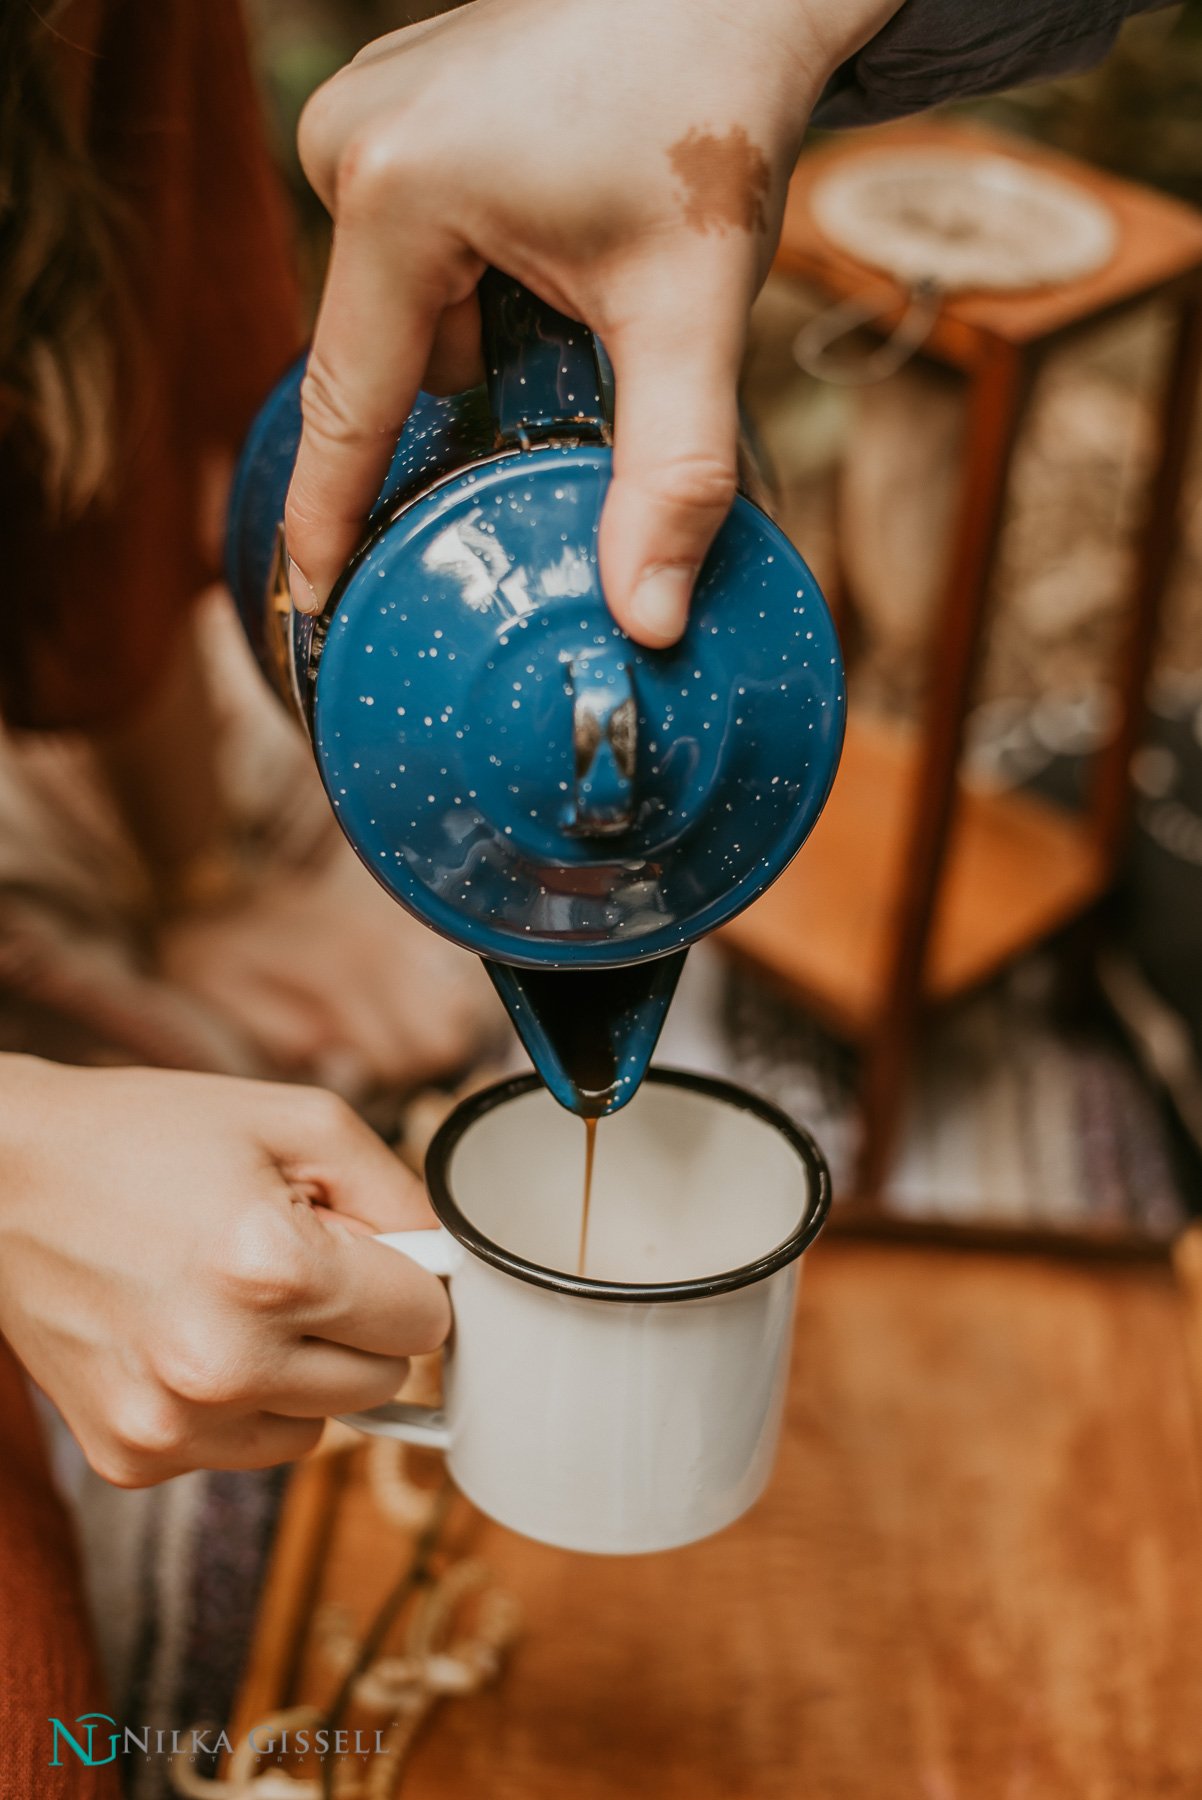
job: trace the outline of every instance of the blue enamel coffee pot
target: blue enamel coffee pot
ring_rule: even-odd
[[[597,530],[611,471],[609,370],[591,334],[494,270],[480,282],[487,386],[445,399],[419,395],[363,540],[318,619],[290,607],[282,519],[301,429],[299,364],[277,386],[251,428],[234,481],[226,546],[229,580],[257,660],[308,733],[326,790],[348,840],[373,875],[407,909],[447,938],[481,955],[546,1083],[562,1103],[587,1114],[614,1110],[632,1096],[650,1059],[687,947],[749,905],[786,866],[812,829],[834,779],[845,721],[843,670],[832,621],[809,569],[776,524],[741,493],[700,572],[685,638],[662,652],[636,646],[611,619],[597,575]],[[573,1079],[572,1034],[603,990],[592,977],[617,970],[603,985],[613,1056],[593,1080]]]

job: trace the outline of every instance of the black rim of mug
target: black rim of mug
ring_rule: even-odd
[[[760,1281],[798,1258],[820,1232],[830,1210],[831,1188],[828,1165],[814,1139],[776,1106],[734,1083],[682,1070],[651,1068],[644,1081],[690,1091],[750,1113],[777,1130],[796,1152],[808,1173],[809,1193],[803,1217],[792,1233],[763,1257],[734,1269],[703,1278],[656,1284],[601,1281],[539,1266],[488,1239],[461,1211],[451,1191],[449,1172],[454,1153],[467,1131],[494,1108],[545,1086],[537,1073],[502,1081],[467,1098],[457,1106],[433,1138],[426,1157],[426,1181],[435,1213],[448,1231],[479,1260],[532,1285],[569,1296],[624,1303],[659,1303],[712,1298]]]

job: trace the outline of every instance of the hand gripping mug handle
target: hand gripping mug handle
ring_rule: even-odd
[[[445,1451],[450,1448],[450,1436],[444,1409],[397,1401],[391,1401],[362,1412],[336,1415],[340,1421],[366,1433],[390,1437],[403,1442]],[[448,1280],[460,1264],[463,1252],[451,1234],[441,1229],[376,1235],[376,1241],[401,1252],[431,1273]]]

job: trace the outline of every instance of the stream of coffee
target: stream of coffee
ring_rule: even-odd
[[[552,1044],[571,1086],[574,1108],[583,1119],[586,1133],[583,1191],[577,1274],[585,1274],[598,1121],[619,1103],[621,1091],[623,1026],[667,974],[674,988],[677,968],[637,964],[613,970],[595,971],[523,971],[521,978],[528,1002],[542,1032]]]
[[[584,1120],[586,1131],[584,1186],[577,1273],[583,1276],[587,1254],[597,1122],[632,1098],[645,1073],[687,953],[684,949],[649,961],[638,961],[608,969],[523,968],[482,960],[538,1070],[557,1100]]]
[[[585,1117],[586,1142],[581,1231],[578,1257],[577,1274],[582,1277],[585,1272],[593,1174],[598,1117]]]
[[[596,972],[523,971],[521,979],[528,1002],[543,1034],[551,1041],[571,1085],[574,1108],[583,1119],[586,1135],[582,1210],[576,1274],[585,1274],[598,1120],[618,1102],[621,1065],[617,1043],[622,1019],[631,1007],[644,1001],[649,985],[647,968],[638,967]]]

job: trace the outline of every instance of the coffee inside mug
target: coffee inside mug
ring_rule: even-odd
[[[688,1298],[741,1285],[792,1259],[813,1235],[825,1211],[825,1169],[817,1166],[810,1141],[772,1107],[722,1083],[673,1071],[653,1071],[638,1095],[621,1111],[598,1122],[585,1274],[578,1277],[585,1143],[585,1124],[559,1106],[536,1078],[522,1079],[479,1096],[480,1106],[461,1108],[432,1144],[426,1170],[435,1210],[460,1242],[508,1272],[558,1289],[630,1297],[631,1288],[657,1290],[647,1298]]]

